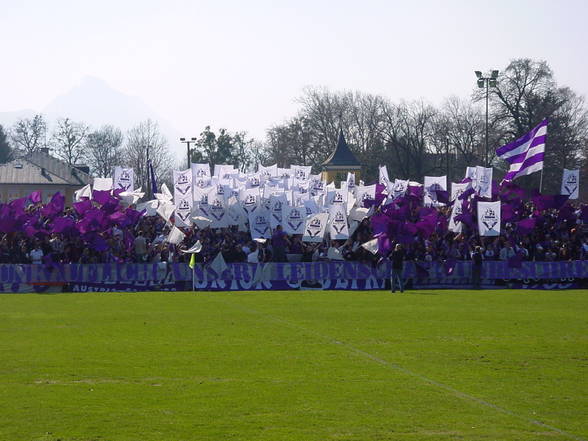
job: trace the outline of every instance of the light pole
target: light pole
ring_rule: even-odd
[[[180,142],[185,143],[187,146],[187,168],[190,169],[191,165],[191,152],[190,147],[191,143],[195,143],[197,140],[197,138],[193,137],[188,140],[186,138],[182,137],[181,136],[180,141]]]
[[[490,76],[484,76],[481,71],[475,71],[476,76],[478,88],[486,88],[485,99],[486,103],[485,124],[485,167],[488,167],[489,163],[489,158],[488,151],[489,153],[488,136],[489,131],[488,122],[488,118],[489,112],[488,108],[489,104],[489,87],[496,87],[499,70],[491,70]]]

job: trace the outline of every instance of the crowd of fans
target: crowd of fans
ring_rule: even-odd
[[[182,252],[200,240],[202,251],[195,256],[198,263],[209,263],[220,251],[227,263],[240,262],[262,262],[311,261],[337,259],[375,263],[383,256],[367,251],[362,245],[374,238],[370,218],[365,218],[355,229],[348,240],[317,243],[304,242],[301,236],[289,236],[278,227],[267,241],[254,241],[248,232],[241,231],[236,227],[217,229],[184,229],[186,236],[181,244],[173,245],[166,241],[170,226],[159,216],[142,216],[130,225],[114,225],[98,233],[100,246],[90,246],[75,231],[53,232],[38,231],[32,234],[25,230],[5,233],[0,236],[0,263],[64,263],[180,262],[189,262],[190,255]],[[464,225],[464,231],[458,234],[450,232],[446,228],[438,228],[429,235],[416,234],[402,243],[407,259],[427,262],[452,260],[471,260],[474,251],[478,246],[484,260],[508,260],[514,257],[530,261],[564,261],[588,259],[588,224],[582,217],[580,206],[566,205],[566,215],[562,217],[561,209],[540,209],[531,200],[524,205],[525,215],[536,218],[537,222],[532,231],[522,232],[514,223],[504,222],[500,237],[479,237],[474,229]],[[65,207],[62,216],[76,221],[79,215],[73,208]],[[450,206],[436,209],[447,218],[450,213]],[[418,219],[418,212],[413,212],[414,220]],[[390,248],[396,245],[392,237]],[[43,223],[42,215],[37,222]]]

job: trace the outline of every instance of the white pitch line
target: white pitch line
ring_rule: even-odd
[[[257,315],[266,319],[313,335],[332,344],[340,346],[354,353],[386,367],[400,372],[404,374],[421,380],[440,389],[444,390],[465,401],[469,401],[494,410],[498,412],[546,429],[577,441],[588,441],[586,439],[540,421],[526,417],[477,397],[460,391],[446,384],[436,381],[416,372],[412,371],[397,364],[383,359],[353,346],[347,343],[317,332],[276,316],[268,315],[256,310],[231,303],[221,302],[227,305],[251,314]]]

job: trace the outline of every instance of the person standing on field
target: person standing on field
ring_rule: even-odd
[[[483,255],[482,250],[480,246],[476,246],[475,250],[471,253],[472,263],[472,282],[474,289],[480,289],[481,276],[483,260]]]
[[[391,278],[391,292],[394,293],[396,292],[396,284],[398,284],[399,289],[402,294],[404,290],[402,279],[404,265],[405,253],[403,249],[401,244],[397,244],[394,250],[390,255],[392,265]]]

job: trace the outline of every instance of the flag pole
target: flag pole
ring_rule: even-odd
[[[541,169],[540,180],[540,185],[539,192],[542,193],[542,189],[543,177],[543,168]]]

